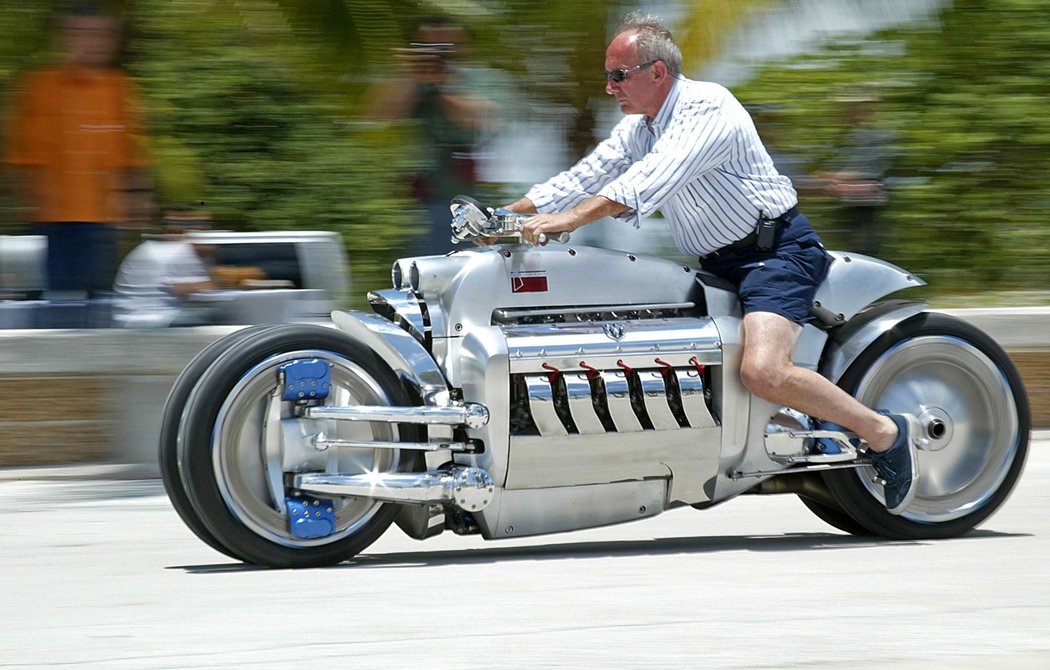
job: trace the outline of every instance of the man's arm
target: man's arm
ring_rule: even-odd
[[[695,178],[720,166],[749,140],[758,141],[757,133],[751,138],[744,133],[745,112],[726,113],[719,106],[694,106],[678,111],[662,135],[645,155],[634,161],[623,174],[595,192],[613,201],[626,203],[629,222],[638,227],[641,220],[661,208],[666,202]]]
[[[395,50],[402,69],[402,76],[374,87],[366,96],[366,113],[369,118],[393,122],[403,121],[410,118],[416,105],[425,98],[441,106],[452,123],[463,129],[477,131],[491,130],[495,126],[498,110],[496,104],[479,96],[454,90],[455,76],[442,54],[412,48]]]
[[[540,214],[525,220],[522,224],[522,239],[530,244],[536,244],[541,233],[549,235],[560,232],[572,232],[585,225],[606,217],[614,216],[630,209],[628,206],[601,196],[594,196],[565,212],[553,214]]]
[[[638,119],[626,116],[613,130],[609,138],[603,141],[572,167],[533,187],[526,193],[526,197],[532,204],[537,212],[565,212],[584,203],[590,198],[598,194],[601,188],[621,175],[629,168],[633,160],[628,138],[636,129]]]
[[[523,197],[503,208],[519,214],[537,214],[538,211],[534,203],[528,197]]]

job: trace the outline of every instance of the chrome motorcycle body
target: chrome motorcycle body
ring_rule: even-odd
[[[209,545],[240,560],[278,567],[302,567],[340,562],[363,550],[393,522],[420,540],[446,530],[497,539],[573,530],[645,518],[682,505],[702,509],[745,493],[794,493],[829,524],[851,533],[889,537],[948,537],[968,531],[1002,504],[1020,474],[1028,444],[1028,408],[1023,386],[1009,359],[993,341],[967,323],[929,312],[922,303],[885,299],[922,281],[901,269],[872,257],[836,252],[795,351],[795,363],[820,372],[871,406],[916,414],[924,428],[919,447],[921,477],[918,499],[901,518],[884,512],[880,487],[852,435],[751,395],[739,381],[742,315],[733,286],[695,267],[633,254],[557,243],[535,247],[515,242],[468,247],[445,256],[405,258],[393,264],[393,287],[368,294],[373,312],[333,312],[334,329],[302,325],[259,327],[216,342],[194,360],[176,383],[166,408],[160,454],[166,489],[184,521]],[[454,240],[516,236],[522,218],[460,198],[453,202]]]

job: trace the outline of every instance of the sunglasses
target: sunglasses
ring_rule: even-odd
[[[605,71],[605,76],[607,80],[612,82],[621,83],[627,79],[630,74],[637,70],[652,66],[658,59],[646,63],[640,64],[630,68],[622,68],[611,71]]]

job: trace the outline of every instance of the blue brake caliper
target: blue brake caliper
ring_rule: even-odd
[[[303,359],[290,362],[280,367],[282,386],[282,400],[287,401],[312,400],[321,400],[327,397],[331,387],[331,375],[329,363],[316,359]],[[330,536],[336,529],[336,520],[333,501],[305,496],[298,497],[286,497],[286,502],[289,524],[289,532],[294,536],[301,539],[310,539]]]
[[[316,359],[301,359],[282,365],[279,369],[283,381],[282,394],[282,400],[288,401],[303,400],[314,400],[326,398],[331,386],[331,375],[329,363]]]
[[[335,531],[336,521],[334,507],[331,500],[320,499],[305,497],[290,497],[286,498],[289,522],[289,531],[296,537],[302,539],[309,539],[327,537]]]

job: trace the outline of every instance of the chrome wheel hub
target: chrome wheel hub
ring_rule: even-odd
[[[1020,443],[1019,426],[1012,388],[1002,370],[984,353],[965,340],[947,335],[930,335],[905,340],[888,350],[874,362],[859,383],[856,396],[867,406],[917,416],[923,429],[917,437],[919,474],[918,495],[904,517],[915,522],[939,523],[963,516],[983,505],[993,496],[1007,476]],[[873,496],[882,499],[881,489],[873,482],[873,469],[865,468],[857,472]]]

